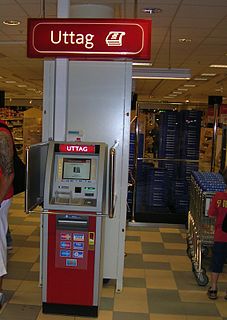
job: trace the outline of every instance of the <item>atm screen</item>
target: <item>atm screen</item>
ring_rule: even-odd
[[[63,174],[62,178],[65,179],[73,179],[90,180],[91,164],[91,159],[65,158],[63,160]]]

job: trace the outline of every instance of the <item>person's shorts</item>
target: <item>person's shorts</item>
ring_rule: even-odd
[[[223,271],[223,267],[226,261],[227,257],[227,243],[225,242],[214,242],[213,249],[212,266],[212,272],[216,273],[220,273]]]

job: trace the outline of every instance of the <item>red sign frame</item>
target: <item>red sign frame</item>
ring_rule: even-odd
[[[150,59],[151,51],[151,28],[152,24],[151,20],[137,19],[71,19],[61,18],[59,19],[28,19],[27,55],[31,58],[58,57],[75,59],[80,58],[92,59],[97,58],[104,59],[127,58],[145,60]]]

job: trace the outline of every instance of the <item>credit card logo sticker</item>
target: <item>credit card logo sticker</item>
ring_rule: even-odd
[[[84,243],[82,242],[73,242],[73,249],[80,250],[84,250]]]
[[[60,248],[63,249],[71,249],[71,242],[69,241],[61,241],[60,244]]]
[[[69,250],[60,250],[60,257],[71,257],[71,251]]]
[[[71,267],[76,267],[77,265],[77,260],[75,259],[66,259],[66,266]]]
[[[71,237],[72,239],[71,233],[61,233],[60,235],[60,239],[63,240],[71,240]]]
[[[82,251],[73,251],[73,258],[83,258],[84,256],[84,252]]]
[[[73,234],[73,241],[84,241],[84,237],[85,239],[84,234],[75,234],[77,233]]]

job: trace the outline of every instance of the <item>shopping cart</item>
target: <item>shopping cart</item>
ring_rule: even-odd
[[[206,286],[209,280],[206,274],[206,270],[202,265],[202,258],[208,255],[209,249],[213,244],[214,228],[215,219],[208,217],[208,211],[211,199],[216,192],[225,190],[225,184],[222,175],[218,173],[200,172],[194,171],[191,176],[190,199],[188,218],[187,243],[187,254],[192,263],[192,270],[195,276],[197,283],[201,286]]]

